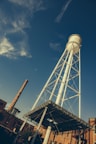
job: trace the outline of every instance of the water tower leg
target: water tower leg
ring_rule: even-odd
[[[38,134],[39,130],[44,118],[47,111],[48,107],[45,107],[44,111],[42,115],[39,123],[36,131],[31,142],[31,144],[35,144],[34,143]]]
[[[44,144],[48,144],[49,137],[51,132],[51,126],[48,126],[45,137],[43,143]]]

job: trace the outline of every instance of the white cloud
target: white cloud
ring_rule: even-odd
[[[15,50],[11,43],[6,39],[8,38],[3,38],[0,43],[0,55],[8,57],[12,56],[11,55],[14,51]]]
[[[1,38],[0,45],[0,56],[4,56],[8,58],[16,59],[17,57],[22,56],[31,57],[31,55],[27,52],[25,48],[22,48],[16,49],[9,40],[5,37],[2,39]]]
[[[21,56],[26,56],[27,53],[26,52],[23,48],[20,53]]]
[[[25,50],[27,49],[22,48],[19,52],[20,56],[27,57],[31,58],[32,57],[31,54],[30,54]]]
[[[72,1],[73,0],[68,0],[66,4],[62,7],[61,11],[58,15],[55,20],[55,22],[59,23],[61,20],[63,16],[68,8],[68,7]]]

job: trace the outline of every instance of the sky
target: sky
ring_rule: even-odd
[[[96,117],[95,104],[96,106],[96,86],[95,82],[96,78],[96,65],[95,61],[96,49],[96,0],[1,0],[0,3],[0,98],[6,101],[9,105],[17,93],[23,83],[27,79],[29,81],[21,95],[16,105],[16,107],[20,110],[22,115],[29,111],[48,78],[63,52],[69,36],[72,34],[80,34],[82,39],[81,54],[81,88],[82,92],[81,97],[82,118],[86,121],[90,118]]]

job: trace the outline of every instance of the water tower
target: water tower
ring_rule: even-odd
[[[70,36],[67,45],[66,43],[66,47],[63,53],[55,67],[49,78],[43,88],[37,99],[34,104],[32,108],[33,109],[37,106],[48,100],[50,100],[54,102],[62,107],[66,108],[69,111],[79,116],[80,118],[81,113],[81,109],[80,105],[81,101],[81,87],[80,64],[80,53],[81,39],[79,35],[75,34],[74,34]]]
[[[42,124],[47,130],[46,129],[46,134],[44,138],[43,144],[48,144],[48,142],[51,131],[57,131],[61,132],[80,129],[84,129],[88,128],[88,124],[81,119],[80,120],[81,114],[81,80],[80,61],[80,55],[81,39],[80,35],[76,34],[72,34],[69,38],[64,51],[56,65],[51,74],[37,98],[33,106],[32,105],[32,110],[25,115],[28,119],[36,121],[38,124],[37,131],[32,141],[32,144],[34,144],[35,139],[39,129]]]

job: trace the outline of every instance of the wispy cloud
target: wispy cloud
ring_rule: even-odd
[[[62,7],[61,11],[58,15],[55,20],[55,22],[59,23],[61,20],[63,16],[68,8],[68,7],[72,1],[73,0],[67,0],[67,3]]]
[[[20,6],[19,8],[18,6],[19,11],[18,9],[17,11],[17,7],[10,4],[8,5],[10,5],[9,9],[7,8],[6,10],[6,6],[2,5],[4,6],[0,5],[0,32],[3,32],[1,33],[0,34],[0,35],[3,34],[15,33],[19,31],[19,32],[24,31],[24,28],[26,28],[30,27],[30,24],[28,20],[27,10],[23,11],[25,10],[20,10]]]
[[[15,3],[23,7],[27,8],[32,12],[34,12],[45,9],[44,5],[44,1],[42,0],[9,0],[10,2]]]
[[[3,2],[2,2],[0,6],[0,55],[6,56],[8,58],[16,58],[16,56],[25,57],[23,56],[30,58],[32,57],[30,53],[30,48],[28,40],[29,38],[26,29],[31,28],[31,24],[30,23],[29,18],[33,18],[32,17],[37,11],[44,10],[43,0],[11,0],[7,0]],[[5,6],[8,4],[8,7]],[[4,52],[3,50],[4,48]]]
[[[61,44],[60,43],[50,42],[49,45],[49,47],[55,51],[56,51],[60,52],[61,50]]]

